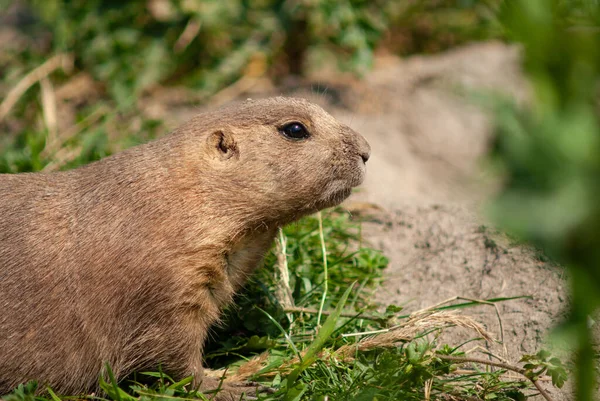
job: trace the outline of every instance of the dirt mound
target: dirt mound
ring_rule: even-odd
[[[468,206],[453,204],[407,205],[391,211],[370,212],[371,218],[363,224],[363,232],[366,238],[390,258],[391,263],[386,272],[385,286],[377,291],[377,301],[383,304],[397,304],[410,313],[458,297],[465,298],[459,301],[526,296],[531,297],[497,303],[497,310],[491,305],[472,306],[463,312],[479,321],[502,343],[472,343],[462,348],[465,352],[478,344],[492,354],[515,365],[523,354],[534,354],[542,348],[547,348],[546,333],[566,311],[567,289],[562,269],[548,262],[544,255],[533,249],[512,242],[491,227],[484,225]],[[450,330],[441,341],[459,345],[470,337],[465,332]]]

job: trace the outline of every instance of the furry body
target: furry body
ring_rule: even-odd
[[[71,171],[46,174],[32,173],[0,176],[0,396],[24,381],[35,379],[63,394],[76,394],[95,390],[104,365],[108,361],[117,377],[158,366],[178,379],[188,375],[202,378],[202,347],[209,329],[268,250],[278,228],[305,215],[341,202],[363,178],[369,149],[364,139],[316,106],[300,99],[274,98],[241,104],[198,116],[165,137]],[[291,121],[301,121],[312,135],[304,141],[294,141],[281,135],[281,127]]]

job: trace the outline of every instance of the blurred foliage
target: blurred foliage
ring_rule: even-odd
[[[45,31],[51,44],[40,55],[47,56],[47,52],[74,52],[78,69],[90,72],[95,79],[105,84],[110,94],[121,104],[126,104],[143,90],[165,81],[178,81],[209,94],[243,74],[249,63],[256,61],[271,67],[274,74],[304,73],[307,51],[314,50],[333,52],[342,68],[360,72],[366,71],[372,64],[374,51],[385,33],[397,33],[404,38],[397,43],[386,42],[388,46],[398,52],[408,53],[437,50],[462,41],[489,38],[499,0],[438,0],[428,1],[360,0],[332,1],[270,0],[250,1],[238,0],[154,0],[127,2],[112,0],[76,0],[66,1],[28,0],[34,18],[40,22],[31,33],[37,35]]]
[[[8,173],[31,172],[47,169],[71,169],[98,160],[111,154],[116,151],[138,144],[143,143],[157,136],[162,125],[159,121],[149,119],[135,118],[137,127],[132,127],[133,124],[125,124],[114,116],[106,116],[98,125],[76,135],[66,141],[55,151],[49,151],[47,147],[47,136],[45,130],[26,129],[20,132],[4,145],[0,144],[0,173]],[[128,135],[119,135],[119,129],[124,130]]]
[[[6,117],[0,116],[0,129],[10,135],[0,138],[0,173],[70,168],[118,151],[127,145],[148,139],[164,128],[148,114],[141,103],[145,97],[155,97],[155,91],[171,85],[186,88],[184,103],[201,102],[244,77],[270,79],[276,83],[290,74],[304,75],[311,71],[337,69],[362,74],[372,66],[375,53],[383,48],[402,54],[436,51],[455,44],[500,35],[494,27],[494,12],[502,0],[376,0],[372,1],[284,0],[151,0],[139,1],[93,0],[0,0],[0,31],[9,36],[0,36],[0,98],[6,94],[30,72],[56,54],[71,54],[74,61],[72,71],[54,70],[48,77],[58,92],[69,86],[71,98],[57,97],[59,129],[48,125],[41,87],[36,81],[19,98]],[[48,149],[48,136],[58,136],[59,148]],[[81,77],[91,81],[84,89],[77,86]]]
[[[498,19],[498,10],[503,0],[430,0],[428,1],[398,1],[403,6],[394,16],[387,35],[382,43],[383,47],[394,53],[402,55],[410,55],[416,53],[434,53],[468,42],[482,40],[500,38],[504,37],[502,27]]]
[[[570,273],[572,293],[572,307],[569,320],[558,332],[560,337],[575,345],[578,371],[578,399],[582,401],[592,400],[596,374],[589,322],[600,305],[600,104],[598,88],[600,83],[600,2],[593,0],[514,0],[504,2],[501,12],[501,18],[507,30],[508,37],[524,46],[524,65],[533,93],[533,99],[525,108],[519,108],[509,103],[499,107],[495,156],[505,176],[505,188],[492,208],[497,222],[523,238],[536,244],[552,257],[564,264]]]
[[[127,105],[144,90],[159,83],[177,81],[209,95],[244,73],[245,68],[253,61],[266,64],[259,69],[278,61],[284,72],[302,72],[305,53],[308,47],[320,46],[334,48],[338,51],[343,65],[356,70],[368,68],[372,61],[372,50],[389,23],[394,7],[390,0],[362,1],[354,0],[345,2],[264,0],[251,2],[238,0],[206,1],[200,0],[157,0],[126,2],[113,0],[75,0],[66,2],[39,0],[30,0],[32,10],[51,39],[51,52],[74,52],[77,68],[87,71],[98,81],[104,83],[109,94],[121,105]]]

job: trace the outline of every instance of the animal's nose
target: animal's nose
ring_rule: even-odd
[[[345,128],[346,132],[345,132],[351,139],[355,147],[356,151],[365,164],[369,160],[371,152],[370,146],[364,137],[352,129],[346,126]]]
[[[366,140],[363,136],[357,133],[355,133],[357,138],[356,137],[357,145],[357,150],[363,161],[365,163],[369,160],[371,152],[371,150],[370,146]]]

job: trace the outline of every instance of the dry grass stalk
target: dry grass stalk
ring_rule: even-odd
[[[518,373],[528,378],[532,384],[536,387],[542,397],[548,401],[553,401],[549,393],[542,387],[537,378],[528,377],[525,369],[520,367],[492,361],[482,359],[467,357],[460,357],[449,355],[439,355],[440,359],[451,361],[455,363],[462,364],[469,363],[478,364],[486,366],[492,366],[511,371]]]
[[[424,385],[424,397],[425,401],[429,401],[431,397],[431,391],[433,384],[433,379],[430,379],[426,381]]]
[[[186,26],[174,45],[174,49],[175,53],[180,53],[184,51],[194,39],[200,31],[201,26],[201,22],[195,19],[191,19]]]
[[[43,168],[44,171],[55,171],[59,169],[67,163],[73,160],[82,152],[80,147],[73,149],[64,146],[71,139],[75,137],[98,121],[111,111],[107,107],[101,106],[77,124],[64,131],[60,134],[48,139],[45,147],[41,154],[45,157],[50,157],[54,160]]]
[[[62,148],[55,153],[53,161],[44,166],[45,167],[41,170],[46,172],[57,171],[69,162],[76,159],[79,154],[81,153],[82,149],[81,147],[76,147],[74,148]]]
[[[352,358],[356,351],[366,351],[372,349],[379,348],[394,347],[400,342],[408,342],[415,338],[418,334],[435,329],[441,329],[449,327],[461,327],[469,329],[478,333],[478,335],[488,341],[493,341],[491,334],[486,331],[480,324],[476,322],[470,317],[449,312],[439,312],[429,313],[425,312],[411,316],[404,324],[395,326],[387,331],[377,335],[368,337],[354,344],[342,346],[334,353],[343,359]]]
[[[287,240],[282,229],[279,229],[279,235],[276,241],[276,250],[277,262],[275,266],[276,272],[276,282],[275,297],[284,310],[288,308],[293,308],[295,305],[290,285],[289,272],[287,258]],[[287,315],[290,322],[293,320],[292,314],[288,313]]]
[[[48,133],[47,142],[55,142],[58,132],[58,116],[56,95],[52,84],[48,77],[45,77],[40,80],[41,96],[41,100],[44,122]]]
[[[374,349],[395,347],[400,343],[411,341],[421,333],[435,329],[442,329],[456,326],[466,328],[474,331],[480,336],[488,341],[493,341],[492,336],[478,323],[469,317],[450,312],[422,312],[411,317],[403,324],[394,327],[383,333],[367,337],[354,344],[345,345],[334,351],[324,350],[318,355],[319,359],[335,358],[344,362],[352,362],[357,351],[366,351]],[[251,359],[242,365],[224,380],[233,382],[248,380],[263,368],[268,358],[268,353],[265,352]],[[299,362],[298,358],[294,357],[277,368],[265,374],[265,376],[273,376],[277,373],[285,374],[290,372],[295,364]],[[222,377],[224,370],[206,372],[209,376]]]
[[[101,84],[95,82],[93,78],[88,73],[80,72],[56,88],[55,92],[56,96],[59,101],[68,101],[78,103],[85,103],[91,99],[98,97],[102,91]]]
[[[260,83],[267,83],[266,86],[270,86],[270,81],[265,76],[268,67],[265,54],[258,53],[251,57],[245,69],[241,78],[218,92],[211,97],[210,102],[212,105],[217,106],[230,102],[244,93],[251,90]]]
[[[60,68],[66,73],[69,73],[73,68],[73,56],[70,54],[59,54],[54,56],[30,72],[21,79],[14,88],[10,90],[0,105],[0,121],[3,120],[21,97],[30,87],[44,78],[56,70]]]
[[[500,334],[500,342],[503,348],[504,358],[508,355],[508,351],[505,344],[504,337],[504,331],[503,324],[500,312],[497,304],[489,301],[459,296],[454,296],[439,303],[416,312],[417,313],[432,310],[455,301],[461,300],[478,303],[484,305],[488,305],[493,307],[499,324]]]

